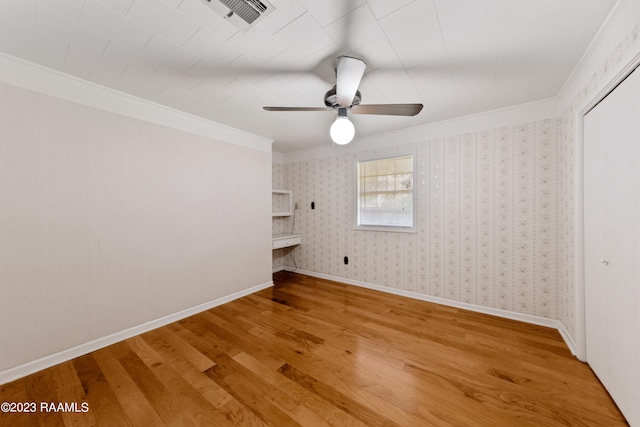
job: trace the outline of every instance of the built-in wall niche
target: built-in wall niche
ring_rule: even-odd
[[[293,215],[293,210],[292,191],[284,190],[272,189],[272,216],[275,217],[285,216],[289,216]]]
[[[293,199],[292,192],[288,190],[284,190],[272,189],[272,218],[283,217],[288,217],[293,215]],[[297,234],[287,233],[274,233],[272,237],[272,249],[277,249],[299,245],[301,242],[301,236]],[[281,218],[277,220],[282,222],[286,218]]]

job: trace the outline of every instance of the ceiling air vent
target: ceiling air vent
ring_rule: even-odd
[[[265,0],[203,0],[208,6],[224,18],[241,30],[245,32],[252,28],[256,23],[274,10],[273,6]]]

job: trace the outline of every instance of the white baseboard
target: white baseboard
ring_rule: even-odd
[[[270,281],[199,305],[181,311],[80,345],[24,364],[4,371],[0,372],[0,385],[4,384],[97,350],[132,337],[166,325],[223,304],[272,286],[274,282]],[[470,304],[393,288],[315,272],[283,266],[274,268],[273,272],[284,271],[294,271],[311,276],[340,282],[402,296],[501,317],[553,328],[558,330],[572,354],[576,355],[576,346],[573,339],[562,323],[558,320]]]
[[[278,267],[274,267],[272,270],[273,273],[276,273],[281,271],[296,272],[297,270],[296,268],[284,266],[280,266]]]
[[[577,347],[575,342],[573,338],[565,326],[561,321],[557,320],[558,325],[559,325],[556,329],[558,330],[569,349],[573,355],[583,362],[586,361],[580,358],[577,352]]]
[[[362,287],[392,294],[439,304],[504,318],[557,329],[573,355],[576,356],[576,346],[574,341],[570,334],[561,321],[544,317],[526,314],[505,310],[471,304],[422,294],[416,292],[393,288],[345,278],[301,269],[296,269],[295,271],[302,274]],[[289,267],[284,267],[279,270],[289,270]]]
[[[4,384],[67,361],[132,337],[158,328],[207,310],[264,289],[273,286],[273,280],[252,287],[163,317],[80,345],[27,363],[4,371],[0,372],[0,385]]]

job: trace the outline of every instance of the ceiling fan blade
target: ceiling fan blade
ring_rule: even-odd
[[[424,104],[371,104],[367,105],[356,105],[351,108],[351,112],[355,114],[386,115],[409,116],[416,116],[422,109]]]
[[[330,107],[280,107],[266,106],[262,108],[267,111],[281,111],[279,112],[288,111],[331,111],[334,109]]]
[[[339,56],[336,71],[336,92],[338,105],[345,107],[351,106],[366,67],[366,63],[360,59],[344,56]]]

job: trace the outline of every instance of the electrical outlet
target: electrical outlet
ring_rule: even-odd
[[[294,206],[294,209],[297,210],[299,209],[299,203],[296,202]]]
[[[343,260],[345,265],[348,265],[349,259],[348,261],[348,256],[344,256],[344,259]]]

